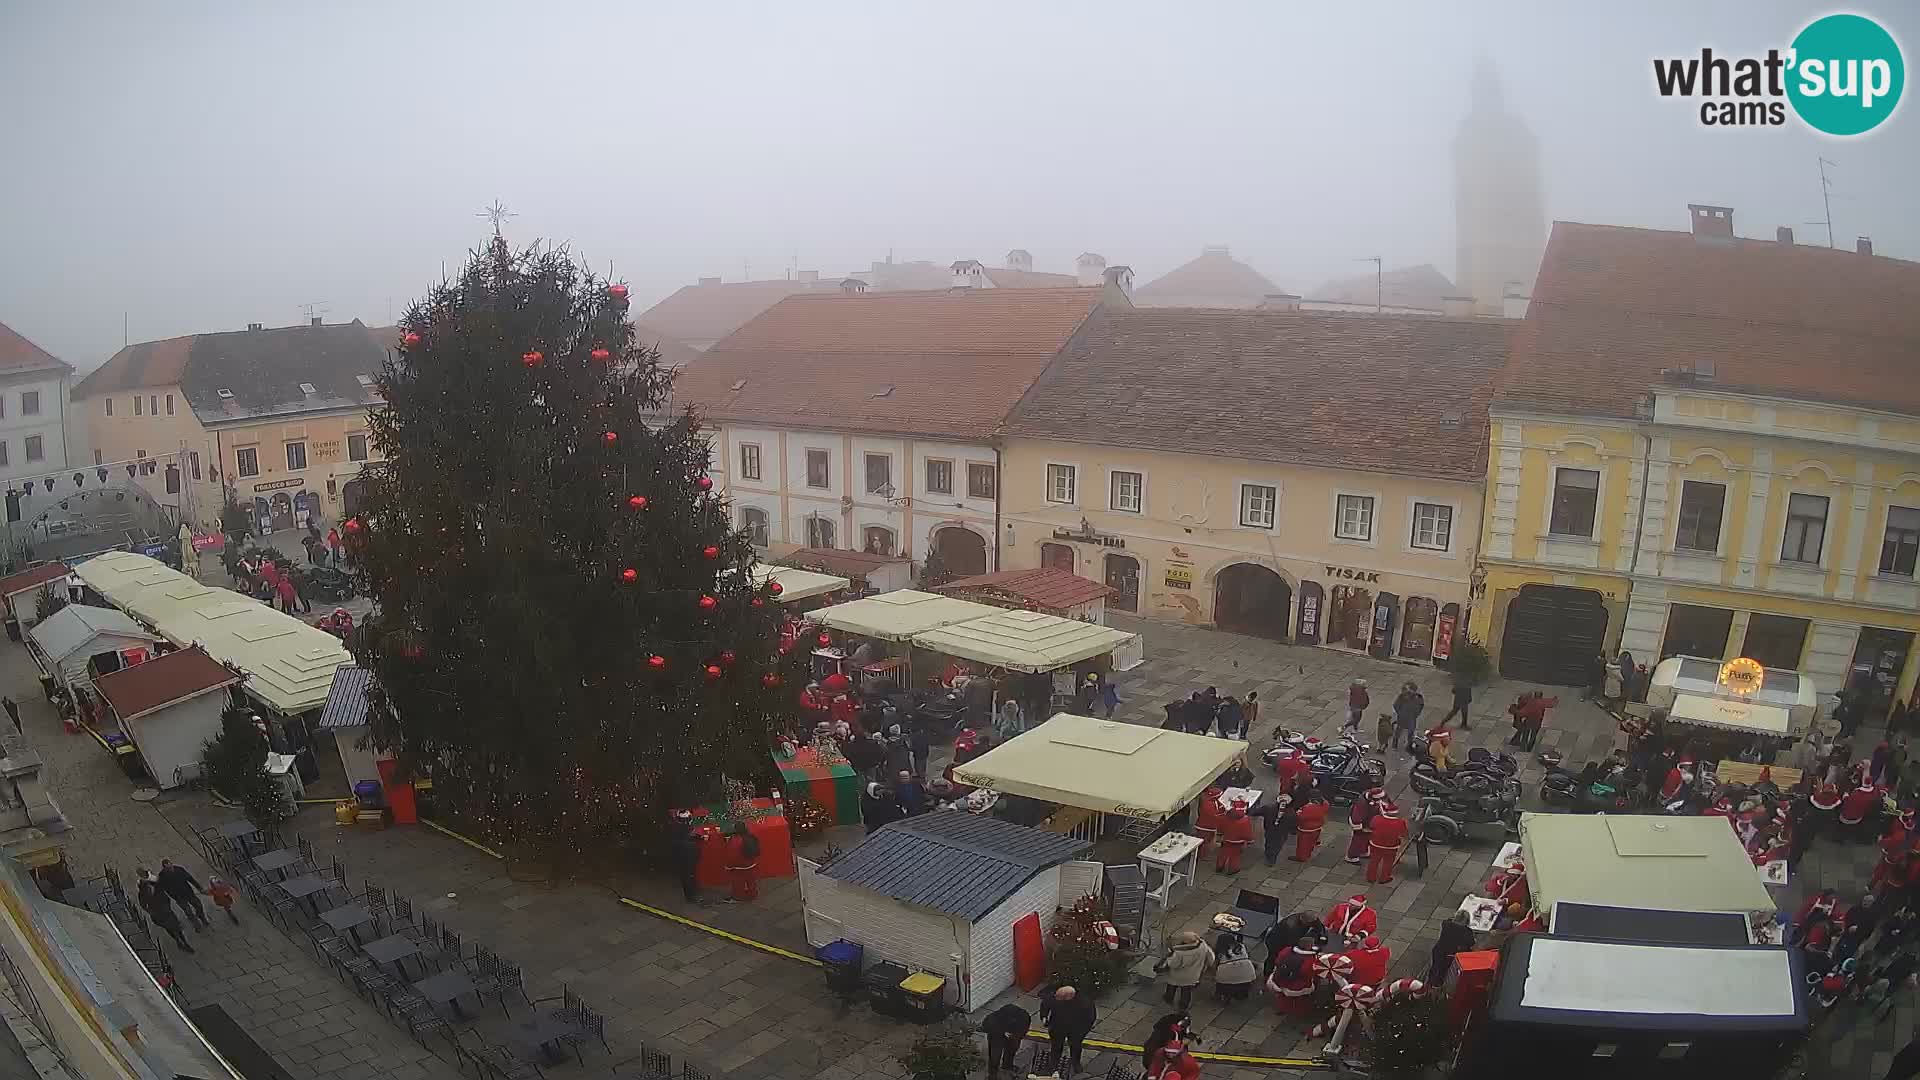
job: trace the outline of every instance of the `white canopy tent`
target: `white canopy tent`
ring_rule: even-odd
[[[1002,609],[915,590],[898,590],[819,609],[806,618],[837,630],[869,638],[899,642],[910,641],[917,635],[940,627],[990,616]]]
[[[813,598],[848,588],[851,582],[845,577],[794,568],[757,564],[751,570],[752,582],[757,587],[762,587],[769,581],[778,582],[782,588],[778,598],[781,603],[790,603]]]
[[[1730,730],[1758,732],[1769,735],[1785,736],[1791,728],[1791,717],[1787,708],[1727,698],[1681,694],[1676,696],[1669,709],[1669,719],[1676,721]]]
[[[955,769],[955,782],[1095,811],[1151,820],[1165,819],[1192,801],[1207,785],[1241,759],[1247,743],[1062,713]]]
[[[1774,910],[1776,904],[1744,848],[1724,818],[1651,815],[1579,815],[1526,813],[1521,816],[1520,839],[1529,887],[1536,909],[1547,913],[1560,901],[1628,908],[1685,911],[1747,913]]]
[[[991,609],[993,614],[915,634],[912,639],[914,646],[1010,670],[1034,673],[1052,671],[1114,650],[1138,637],[1117,629],[1035,611]]]

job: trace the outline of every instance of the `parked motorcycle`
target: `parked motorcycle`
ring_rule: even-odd
[[[1370,746],[1348,736],[1339,745],[1323,749],[1308,760],[1317,788],[1336,806],[1350,805],[1370,789],[1384,785],[1386,777],[1386,764],[1383,760],[1367,756]]]
[[[323,566],[313,566],[306,571],[312,598],[329,603],[339,603],[351,599],[356,593],[351,576],[335,568]]]
[[[1458,793],[1452,797],[1429,797],[1421,799],[1419,827],[1421,834],[1428,842],[1446,844],[1454,842],[1464,834],[1468,826],[1480,824],[1498,824],[1509,833],[1518,834],[1520,812],[1518,790],[1505,789],[1484,794]]]
[[[1305,759],[1310,760],[1327,747],[1319,738],[1294,730],[1279,728],[1273,733],[1274,745],[1262,752],[1262,759],[1268,768],[1275,768],[1280,752],[1284,749],[1294,749]]]

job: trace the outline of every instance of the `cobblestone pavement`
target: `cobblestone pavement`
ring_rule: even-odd
[[[336,828],[323,808],[309,808],[295,824],[327,854],[339,853],[355,881],[369,879],[411,899],[458,931],[524,965],[530,994],[554,997],[563,983],[608,1014],[613,1062],[630,1057],[643,1039],[719,1076],[828,1079],[903,1075],[894,1058],[918,1029],[840,1004],[827,995],[818,970],[619,905],[620,894],[731,932],[799,952],[807,950],[796,887],[791,880],[764,882],[758,902],[686,905],[670,877],[654,875],[595,885],[517,881],[498,859],[424,827],[371,833]],[[1446,673],[1328,649],[1293,647],[1204,629],[1115,619],[1147,636],[1147,663],[1121,679],[1121,720],[1158,724],[1162,704],[1208,684],[1238,694],[1258,689],[1263,707],[1254,748],[1281,723],[1327,736],[1337,731],[1348,681],[1366,677],[1380,703],[1403,681],[1419,682],[1434,720],[1450,699]],[[1337,823],[1308,865],[1253,863],[1237,877],[1206,872],[1170,913],[1165,929],[1201,928],[1239,887],[1279,895],[1283,910],[1322,910],[1354,891],[1367,891],[1382,914],[1382,937],[1393,953],[1394,977],[1423,974],[1438,925],[1486,875],[1504,837],[1484,827],[1453,849],[1436,849],[1424,878],[1408,858],[1394,884],[1366,886],[1360,869],[1341,861],[1347,829]],[[1911,1000],[1879,1024],[1845,1010],[1815,1036],[1815,1076],[1878,1077],[1914,1028]],[[1202,995],[1193,1004],[1209,1051],[1269,1056],[1299,1056],[1319,1049],[1298,1024],[1253,1001],[1220,1008]],[[91,809],[71,812],[78,832],[147,829],[140,858],[183,850],[146,810],[123,800],[129,784],[97,753],[71,739],[63,754],[90,766]],[[1608,751],[1613,722],[1573,690],[1549,688],[1561,698],[1540,739],[1576,764]],[[1801,878],[1781,892],[1782,905],[1797,904],[1802,889],[1827,883],[1858,890],[1872,866],[1872,846],[1821,844],[1806,857]],[[1104,998],[1096,1038],[1137,1043],[1160,1010],[1158,989],[1143,970],[1131,989]],[[1509,732],[1501,711],[1526,685],[1498,682],[1477,693],[1473,730],[1455,742],[1496,747]],[[176,825],[203,824],[231,816],[199,798],[179,798],[158,806]],[[1389,752],[1390,788],[1406,807],[1406,754]],[[802,847],[802,854],[858,842],[858,829],[843,828]],[[1288,1072],[1208,1066],[1208,1073],[1244,1080]],[[1521,779],[1531,808],[1541,769],[1527,754]],[[319,971],[289,947],[281,952],[288,972]],[[36,693],[31,721],[41,733],[56,730]],[[1106,1069],[1107,1056],[1087,1060],[1088,1072]],[[309,980],[339,995],[331,978]],[[360,1026],[391,1036],[385,1023]],[[62,790],[62,807],[80,798]]]
[[[216,914],[208,931],[188,934],[195,953],[184,954],[159,932],[189,1007],[218,1003],[293,1076],[315,1080],[450,1080],[458,1074],[356,997],[244,902],[235,907],[243,922],[235,927]],[[0,644],[0,687],[20,705],[25,736],[44,755],[53,795],[71,828],[62,838],[75,877],[100,875],[104,866],[115,865],[130,887],[136,867],[158,868],[161,857],[187,866],[204,885],[208,865],[164,816],[178,804],[135,802],[131,797],[135,787],[100,746],[86,735],[65,735],[53,710],[40,692],[36,669],[21,645]]]

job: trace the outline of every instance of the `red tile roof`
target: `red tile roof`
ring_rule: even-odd
[[[1256,307],[1267,295],[1283,291],[1276,285],[1249,265],[1232,257],[1226,247],[1208,247],[1197,257],[1135,290],[1134,297],[1136,304],[1143,307]]]
[[[680,342],[693,343],[713,342],[726,336],[787,297],[807,292],[826,293],[839,291],[839,279],[805,282],[797,280],[780,279],[763,281],[719,282],[684,286],[643,313],[636,321]]]
[[[1514,323],[1497,319],[1453,319],[1428,316],[1150,308],[1107,313],[1037,380],[1004,425],[1009,435],[1452,479],[1480,478],[1486,449],[1487,409]]]
[[[910,561],[905,556],[889,556],[857,551],[822,548],[801,548],[782,558],[779,562],[797,569],[812,570],[844,577],[863,579],[874,571],[886,566]]]
[[[178,385],[182,380],[196,335],[172,338],[134,344],[124,347],[75,385],[71,394],[76,401],[99,395],[127,389]]]
[[[1377,276],[1371,273],[1329,280],[1304,296],[1306,300],[1371,306],[1377,302],[1387,306],[1442,310],[1444,298],[1461,294],[1447,277],[1429,263],[1389,270]]]
[[[196,646],[157,657],[96,679],[95,687],[124,723],[174,703],[240,682],[240,677],[213,659],[201,648]]]
[[[71,367],[15,331],[4,323],[0,323],[0,371],[19,372],[48,369],[70,371]]]
[[[1571,414],[1632,416],[1637,402],[1662,381],[1662,371],[1711,362],[1713,388],[1920,415],[1920,263],[1767,240],[1702,241],[1689,233],[1557,222],[1552,234],[1499,401]]]
[[[49,562],[33,568],[0,578],[0,597],[8,596],[26,590],[36,588],[49,582],[69,575],[72,571],[65,564],[58,562]]]
[[[1041,288],[1076,287],[1079,283],[1075,274],[1029,271],[1006,268],[983,267],[985,274],[996,288]]]
[[[1062,569],[1047,567],[1033,569],[1005,571],[962,578],[936,588],[935,592],[971,599],[979,592],[1004,594],[1021,601],[1029,601],[1041,609],[1064,610],[1114,595],[1115,589]]]
[[[673,402],[716,420],[864,432],[977,439],[991,435],[1024,390],[1088,320],[1106,294],[1102,288],[990,289],[827,295],[789,298],[728,336],[677,377]]]

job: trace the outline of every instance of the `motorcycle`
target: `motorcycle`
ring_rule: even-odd
[[[1518,834],[1520,813],[1518,791],[1508,789],[1480,795],[1464,793],[1448,798],[1438,796],[1423,798],[1420,804],[1419,828],[1424,839],[1432,843],[1450,844],[1465,834],[1467,826],[1479,824],[1499,824],[1507,833]]]
[[[323,602],[338,603],[351,599],[356,593],[351,576],[335,568],[322,566],[315,566],[308,569],[307,576],[312,597]]]
[[[1317,787],[1335,807],[1349,805],[1364,795],[1367,790],[1384,785],[1386,777],[1386,764],[1382,759],[1368,757],[1369,746],[1348,735],[1339,745],[1323,749],[1308,761]]]
[[[1518,762],[1508,754],[1495,755],[1483,748],[1471,749],[1467,760],[1452,769],[1442,772],[1429,758],[1417,761],[1409,775],[1410,784],[1420,795],[1443,795],[1457,787],[1500,789],[1517,784]]]
[[[1275,768],[1281,751],[1287,749],[1291,749],[1297,752],[1305,759],[1311,759],[1327,747],[1319,738],[1297,731],[1281,728],[1274,732],[1274,745],[1262,752],[1262,760],[1269,769]]]
[[[1616,762],[1611,765],[1591,762],[1577,773],[1556,764],[1550,764],[1538,792],[1544,803],[1569,805],[1575,813],[1626,812],[1636,804],[1640,778],[1638,772]]]

